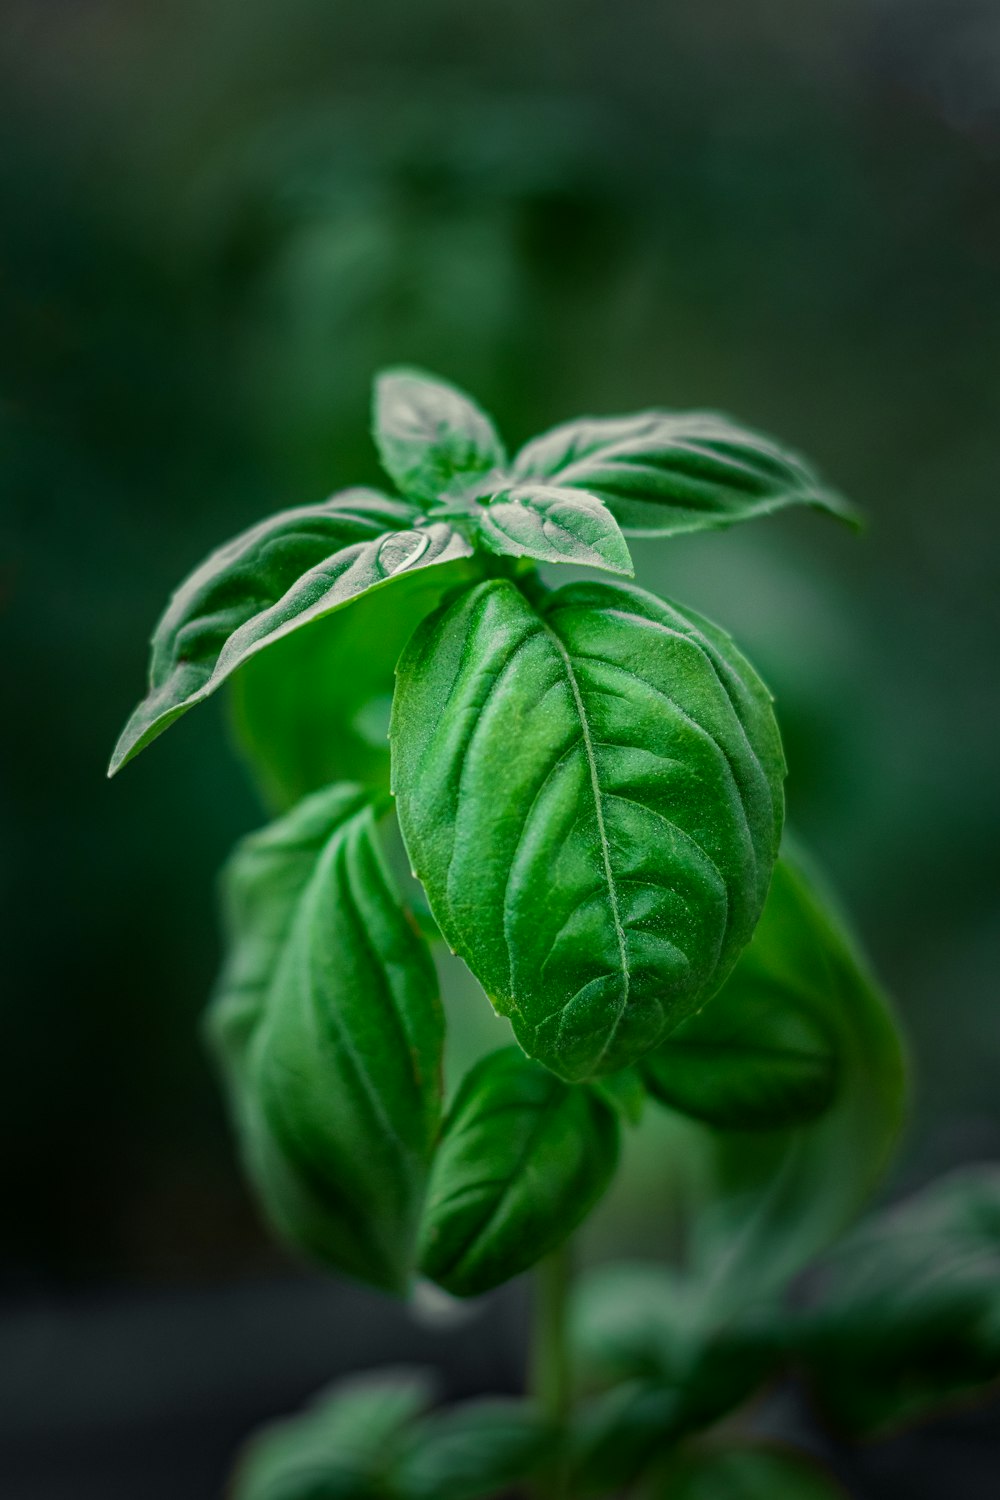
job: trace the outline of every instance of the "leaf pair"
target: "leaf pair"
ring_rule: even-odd
[[[417,1267],[458,1295],[476,1295],[527,1269],[571,1232],[607,1185],[617,1158],[617,1116],[597,1093],[565,1084],[513,1047],[489,1055],[467,1078],[441,1127],[443,1020],[431,956],[393,890],[376,841],[374,804],[360,788],[336,786],[309,798],[237,850],[224,876],[230,954],[208,1020],[228,1083],[249,1175],[272,1222],[292,1244],[335,1268],[390,1290],[407,1291]]]
[[[375,437],[384,464],[405,498],[396,500],[367,489],[348,489],[323,502],[277,513],[216,550],[178,589],[153,636],[148,693],[132,715],[116,746],[108,774],[117,771],[189,708],[206,698],[243,665],[290,634],[401,576],[472,555],[477,546],[502,555],[584,564],[630,574],[631,562],[619,526],[662,534],[739,520],[799,500],[846,516],[846,509],[801,461],[769,441],[716,417],[663,414],[569,424],[526,446],[509,470],[495,427],[470,399],[445,383],[413,372],[383,374],[376,386]]]
[[[384,466],[403,493],[428,506],[442,500],[452,509],[465,507],[475,523],[477,541],[493,552],[551,562],[574,562],[630,575],[633,567],[622,531],[661,536],[727,525],[795,503],[811,504],[849,521],[854,514],[797,455],[715,413],[646,412],[624,418],[588,419],[566,423],[527,444],[508,466],[504,447],[491,420],[459,390],[415,371],[397,370],[384,373],[376,384],[375,435]]]

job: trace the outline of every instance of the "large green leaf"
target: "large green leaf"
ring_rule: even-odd
[[[315,795],[239,847],[226,870],[224,886],[229,954],[210,1014],[211,1032],[225,1069],[248,1170],[270,1218],[291,1243],[341,1270],[388,1289],[404,1290],[411,1276],[419,1212],[439,1121],[443,1022],[430,954],[391,889],[376,841],[374,810],[366,792],[338,785]]]
[[[607,1187],[617,1162],[618,1128],[616,1112],[590,1088],[565,1084],[512,1046],[487,1055],[466,1075],[448,1114],[434,1161],[421,1235],[420,1261],[423,1272],[457,1296],[478,1295],[528,1269],[570,1235]]]
[[[426,504],[464,493],[506,463],[503,446],[490,419],[470,398],[450,384],[417,370],[395,369],[380,374],[375,383],[373,423],[375,440],[384,468],[403,494]]]
[[[715,1126],[737,1130],[779,1128],[809,1121],[822,1114],[835,1099],[838,1073],[838,1051],[830,1014],[830,998],[813,971],[798,973],[791,983],[760,967],[748,950],[721,990],[703,1010],[682,1024],[661,1045],[642,1060],[641,1069],[650,1091],[666,1104]]]
[[[518,481],[535,481],[584,491],[603,499],[623,529],[634,534],[668,535],[728,525],[801,502],[852,521],[852,507],[825,486],[806,461],[770,439],[740,426],[724,416],[709,412],[682,413],[651,411],[625,417],[567,422],[528,443],[514,459],[513,474]]]
[[[472,546],[445,521],[426,522],[414,506],[362,488],[341,492],[325,502],[282,512],[246,531],[212,554],[178,589],[153,634],[148,693],[130,717],[113,754],[108,774],[114,774],[189,708],[208,697],[230,674],[263,648],[398,575],[470,555]]]
[[[380,1479],[402,1449],[404,1435],[429,1404],[431,1393],[429,1378],[419,1372],[379,1371],[339,1382],[318,1396],[302,1414],[268,1426],[252,1438],[238,1464],[232,1482],[232,1500],[372,1500],[386,1494]]]
[[[389,784],[389,718],[396,661],[417,624],[438,605],[445,590],[472,578],[472,565],[466,559],[406,574],[303,630],[297,631],[250,658],[230,682],[235,738],[271,810],[282,811],[310,793],[339,780],[356,781],[387,792]]]
[[[847,1500],[846,1494],[831,1476],[805,1455],[774,1444],[739,1442],[729,1440],[686,1451],[671,1462],[657,1483],[644,1492],[644,1500]]]
[[[534,604],[510,582],[495,579],[466,592],[419,627],[399,662],[391,731],[394,788],[405,842],[443,934],[472,969],[526,1051],[570,1081],[622,1068],[656,1044],[719,986],[753,931],[766,894],[781,828],[783,759],[769,694],[726,635],[701,619],[629,585],[572,584]]]
[[[1000,1169],[993,1165],[961,1169],[862,1226],[833,1253],[822,1269],[820,1304],[801,1320],[796,1342],[808,1364],[825,1409],[840,1425],[865,1434],[921,1416],[958,1395],[966,1396],[1000,1379]]]
[[[503,556],[527,557],[549,563],[574,563],[630,576],[634,572],[628,546],[611,512],[600,498],[563,487],[525,484],[502,488],[477,510],[478,538],[492,551]]]
[[[798,857],[783,856],[777,864],[764,915],[728,984],[762,995],[769,985],[808,998],[814,1014],[822,1018],[836,1052],[838,1084],[830,1109],[811,1122],[769,1131],[714,1130],[674,1114],[671,1146],[664,1146],[685,1220],[690,1304],[700,1303],[700,1317],[720,1323],[753,1301],[765,1300],[841,1233],[858,1213],[883,1172],[901,1127],[905,1098],[905,1068],[899,1035],[887,1004],[848,933]]]
[[[386,1490],[393,1500],[478,1500],[483,1497],[509,1493],[511,1487],[535,1474],[549,1459],[558,1436],[529,1402],[511,1399],[485,1399],[466,1403],[426,1418],[411,1431],[389,1473]]]

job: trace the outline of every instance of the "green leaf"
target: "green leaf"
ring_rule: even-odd
[[[775,1444],[722,1442],[680,1454],[666,1469],[659,1482],[646,1491],[647,1500],[847,1500],[846,1494],[831,1476],[805,1455]]]
[[[682,1399],[677,1389],[632,1379],[579,1403],[574,1411],[570,1439],[571,1492],[575,1500],[582,1496],[618,1494],[631,1488],[659,1454],[669,1450],[685,1430],[679,1419]]]
[[[239,749],[249,765],[270,810],[283,811],[308,794],[339,780],[356,781],[387,792],[389,784],[389,718],[396,661],[418,622],[437,607],[445,591],[471,579],[470,563],[463,560],[403,575],[304,630],[293,633],[248,660],[230,682],[233,725]]]
[[[837,1089],[838,1053],[829,1015],[829,995],[816,984],[816,972],[801,972],[789,983],[750,962],[739,964],[721,991],[702,1011],[682,1024],[657,1049],[642,1060],[641,1069],[649,1090],[662,1102],[714,1126],[736,1130],[780,1128],[810,1121],[830,1108]]]
[[[367,489],[347,490],[320,504],[284,511],[249,529],[212,554],[178,589],[153,634],[148,693],[129,719],[111,759],[111,776],[187,710],[213,693],[235,670],[262,649],[401,574],[471,555],[471,545],[445,522],[425,523],[416,508]]]
[[[685,1224],[691,1302],[701,1302],[702,1316],[719,1323],[752,1300],[766,1299],[841,1233],[861,1209],[884,1170],[899,1133],[905,1104],[905,1066],[900,1040],[889,1007],[847,931],[800,860],[786,854],[778,861],[764,915],[728,984],[761,993],[770,985],[810,996],[817,1016],[822,1014],[837,1055],[838,1088],[831,1108],[812,1122],[770,1131],[718,1130],[673,1115],[673,1150],[665,1143]]]
[[[626,1068],[615,1073],[603,1075],[592,1081],[592,1086],[620,1115],[629,1125],[637,1125],[641,1121],[647,1097],[646,1089],[639,1068]]]
[[[534,1408],[523,1400],[483,1399],[429,1416],[411,1433],[389,1475],[387,1489],[393,1500],[473,1500],[508,1492],[509,1488],[531,1477],[550,1460],[557,1436]]]
[[[590,1088],[568,1086],[512,1046],[487,1055],[466,1075],[450,1108],[434,1161],[421,1235],[420,1264],[425,1274],[457,1296],[479,1295],[528,1269],[566,1239],[596,1203],[612,1177],[617,1160],[618,1128],[616,1115]]]
[[[628,1264],[601,1268],[586,1274],[575,1286],[571,1307],[571,1343],[575,1367],[588,1382],[614,1382],[611,1389],[585,1405],[579,1415],[574,1446],[577,1472],[574,1493],[603,1493],[632,1484],[651,1462],[693,1431],[712,1425],[752,1394],[774,1367],[777,1349],[776,1331],[768,1321],[746,1316],[719,1330],[701,1327],[683,1279],[663,1266]]]
[[[478,513],[480,540],[495,554],[532,558],[549,563],[570,563],[589,566],[631,576],[634,572],[628,546],[611,512],[599,497],[566,488],[526,484],[500,490]]]
[[[597,1381],[633,1379],[675,1389],[682,1397],[688,1423],[702,1422],[702,1408],[711,1420],[743,1399],[759,1383],[773,1358],[779,1341],[779,1326],[760,1309],[744,1309],[723,1328],[706,1330],[690,1300],[685,1277],[663,1265],[630,1263],[601,1267],[582,1276],[574,1289],[571,1311],[572,1344],[578,1367]]]
[[[467,396],[452,385],[416,370],[394,369],[380,374],[375,382],[373,421],[375,442],[384,468],[403,494],[425,504],[463,493],[507,462],[502,443],[489,417]]]
[[[740,426],[722,415],[709,412],[680,413],[652,411],[620,418],[590,419],[565,423],[528,443],[516,457],[512,473],[518,481],[539,481],[584,491],[603,499],[625,532],[662,536],[728,525],[799,503],[810,505],[856,525],[854,510],[840,497],[828,489],[807,462],[770,439]]]
[[[600,583],[570,584],[535,606],[510,582],[494,579],[464,593],[420,626],[400,659],[391,728],[393,779],[404,840],[444,937],[465,959],[527,1052],[570,1081],[620,1069],[646,1052],[717,989],[753,931],[766,894],[781,828],[783,759],[769,694],[726,635],[700,618],[633,587]]]
[[[428,1405],[431,1396],[429,1377],[419,1372],[379,1371],[342,1381],[320,1394],[301,1415],[268,1426],[251,1440],[239,1462],[232,1483],[232,1500],[371,1500],[385,1493],[379,1481],[399,1450],[406,1430]]]
[[[376,840],[374,810],[366,792],[340,785],[318,793],[237,848],[223,879],[229,955],[209,1017],[211,1034],[224,1066],[248,1171],[271,1221],[290,1242],[334,1267],[389,1290],[404,1290],[412,1273],[417,1224],[439,1122],[443,1020],[430,953],[391,890]]]
[[[967,1396],[1000,1379],[1000,1168],[986,1165],[961,1169],[863,1225],[831,1255],[822,1269],[820,1305],[804,1317],[797,1338],[823,1405],[840,1426],[867,1435],[922,1416],[957,1396]]]

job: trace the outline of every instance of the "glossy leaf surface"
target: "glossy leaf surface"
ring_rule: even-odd
[[[840,1426],[865,1434],[922,1416],[955,1396],[971,1394],[1000,1379],[1000,1169],[992,1165],[959,1170],[862,1226],[832,1254],[822,1269],[820,1305],[806,1316],[798,1340],[824,1407]]]
[[[177,589],[152,638],[148,693],[129,719],[112,757],[109,774],[113,774],[187,710],[213,693],[237,668],[267,646],[401,574],[470,555],[471,545],[445,522],[424,523],[415,507],[366,489],[347,490],[320,504],[284,511],[249,529],[215,552]]]
[[[642,1073],[651,1092],[663,1102],[709,1124],[736,1130],[780,1128],[810,1121],[828,1109],[836,1096],[838,1056],[827,993],[816,986],[817,972],[801,973],[782,981],[749,962],[749,950],[721,990],[702,1011],[684,1023],[642,1061]]]
[[[742,427],[722,415],[710,412],[680,413],[653,411],[620,418],[587,419],[565,423],[528,443],[514,459],[513,477],[582,490],[603,499],[625,532],[662,536],[728,525],[802,502],[851,521],[854,514],[845,501],[827,489],[807,462],[769,438]]]
[[[396,662],[406,642],[419,622],[439,604],[443,592],[472,577],[469,562],[463,560],[403,575],[304,630],[294,632],[251,658],[230,681],[232,717],[237,743],[270,810],[283,811],[308,794],[340,780],[361,782],[380,791],[389,790],[389,720]]]
[[[404,1290],[411,1275],[417,1222],[439,1119],[443,1021],[430,954],[393,893],[375,839],[375,813],[366,793],[340,785],[315,795],[238,848],[225,873],[225,891],[229,954],[209,1021],[225,1069],[249,1173],[271,1219],[290,1242],[338,1269],[392,1290]]]
[[[574,563],[630,576],[634,572],[628,546],[615,519],[602,500],[585,492],[550,486],[524,484],[500,491],[477,511],[478,536],[489,550],[501,555],[530,558],[549,563]]]
[[[265,1428],[250,1441],[231,1481],[233,1500],[365,1500],[386,1494],[380,1480],[402,1445],[403,1435],[430,1402],[430,1382],[421,1372],[376,1372],[339,1382],[320,1395],[303,1413]]]
[[[726,635],[710,624],[631,586],[573,583],[534,605],[510,582],[495,580],[466,592],[419,627],[399,662],[391,731],[394,787],[404,840],[442,932],[471,968],[528,1053],[571,1081],[623,1068],[656,1044],[719,986],[753,931],[766,894],[781,828],[783,759],[768,692]]]
[[[487,1055],[466,1075],[448,1114],[434,1161],[421,1236],[420,1265],[425,1274],[457,1296],[478,1295],[521,1273],[563,1242],[594,1205],[610,1181],[617,1160],[618,1124],[614,1111],[590,1088],[567,1085],[512,1046]]]
[[[491,420],[469,397],[448,383],[415,370],[400,369],[383,372],[375,381],[374,436],[383,466],[403,494],[426,504],[463,491],[505,463],[504,449]]]
[[[668,1468],[661,1481],[646,1492],[645,1500],[847,1500],[846,1492],[810,1458],[783,1447],[761,1443],[720,1442],[679,1456]]]
[[[840,1234],[858,1213],[883,1172],[901,1125],[905,1100],[905,1064],[891,1010],[822,888],[798,856],[783,855],[778,863],[763,916],[729,983],[762,991],[771,984],[808,996],[822,1014],[837,1055],[838,1087],[831,1107],[814,1121],[783,1129],[753,1132],[712,1129],[673,1115],[672,1143],[664,1143],[684,1215],[692,1304],[700,1299],[705,1317],[719,1322],[751,1302],[767,1298]]]

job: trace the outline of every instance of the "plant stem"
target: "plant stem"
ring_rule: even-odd
[[[567,1332],[567,1320],[572,1261],[568,1242],[540,1262],[535,1277],[535,1294],[530,1379],[531,1389],[545,1417],[561,1432],[565,1429],[572,1402],[570,1361]],[[565,1458],[561,1450],[555,1457],[552,1468],[543,1478],[538,1500],[563,1500],[568,1494]]]

